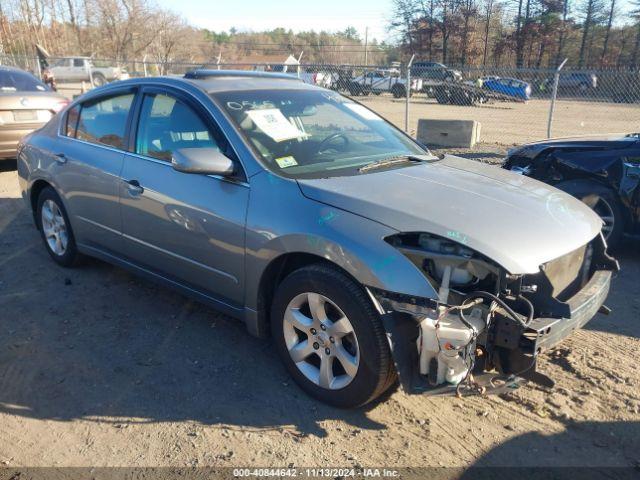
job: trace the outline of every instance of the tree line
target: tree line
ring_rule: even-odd
[[[531,68],[554,68],[567,57],[568,65],[580,68],[618,69],[636,69],[640,62],[640,0],[634,0],[630,3],[619,0],[393,0],[393,12],[390,28],[398,34],[402,58],[415,54],[419,57],[454,65]]]
[[[166,66],[173,62],[194,64],[207,63],[275,62],[283,60],[292,55],[307,63],[385,63],[388,47],[369,40],[367,50],[357,31],[351,27],[338,33],[316,32],[296,32],[280,28],[265,32],[240,32],[232,28],[227,32],[218,32],[192,27],[180,14],[160,7],[152,0],[0,0],[0,58],[10,56],[35,56],[35,43],[43,46],[53,57],[75,55],[90,56],[97,59],[109,59],[121,63],[144,60],[158,66],[159,73],[166,73]]]
[[[353,27],[340,32],[295,32],[282,28],[261,32],[240,32],[232,28],[226,33],[192,27],[179,13],[159,7],[153,0],[0,0],[0,58],[10,56],[34,56],[36,43],[41,45],[54,56],[83,55],[124,63],[144,60],[157,66],[153,73],[167,73],[167,66],[175,61],[189,64],[234,63],[274,63],[292,55],[304,63],[359,64],[381,65],[406,60],[414,53],[418,58],[462,66],[545,68],[554,67],[567,57],[570,65],[583,68],[634,69],[640,65],[640,0],[580,0],[391,0],[390,31],[396,41],[391,44],[363,38]]]

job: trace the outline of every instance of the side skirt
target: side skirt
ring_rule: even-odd
[[[98,248],[84,244],[77,245],[79,251],[84,254],[93,257],[122,268],[149,280],[177,291],[186,296],[206,305],[211,307],[216,310],[239,320],[246,321],[246,312],[244,308],[228,303],[178,281],[167,277],[161,274]]]

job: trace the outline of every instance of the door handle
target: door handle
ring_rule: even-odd
[[[140,184],[138,180],[129,180],[127,182],[129,194],[132,196],[137,196],[143,193],[144,189]]]
[[[59,153],[55,154],[55,159],[58,164],[65,164],[67,161],[66,155],[63,153]]]

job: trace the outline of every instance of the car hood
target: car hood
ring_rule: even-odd
[[[608,134],[610,135],[568,137],[551,139],[530,143],[509,151],[509,157],[517,155],[519,157],[534,158],[543,151],[550,148],[554,149],[591,150],[609,150],[622,149],[630,147],[637,143],[639,139],[637,134]]]
[[[550,186],[527,177],[509,172],[500,168],[453,156],[445,156],[442,160],[391,170],[381,170],[354,176],[298,180],[301,190],[306,197],[370,219],[402,232],[427,232],[457,241],[488,257],[513,274],[538,272],[540,265],[572,251],[592,240],[600,231],[602,223],[598,216],[580,201]]]

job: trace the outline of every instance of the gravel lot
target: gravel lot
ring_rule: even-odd
[[[548,116],[550,104],[549,100],[534,99],[526,103],[504,102],[497,102],[475,107],[463,106],[441,105],[434,100],[420,95],[411,98],[409,125],[411,134],[415,136],[418,119],[441,119],[474,120],[481,122],[481,138],[482,142],[510,145],[519,144],[546,138]],[[553,137],[624,132],[630,133],[640,131],[640,109],[637,104],[620,104],[601,102],[589,102],[563,99],[556,103],[552,133]],[[385,95],[354,98],[404,129],[405,103],[404,99],[397,100]]]
[[[268,341],[250,337],[240,324],[172,292],[99,261],[88,260],[79,269],[63,270],[50,260],[18,192],[15,163],[7,162],[0,169],[0,466],[276,466],[341,467],[357,465],[402,467],[491,465],[600,466],[640,466],[640,370],[637,363],[640,350],[639,244],[629,241],[618,254],[622,267],[608,302],[614,312],[608,317],[600,316],[540,360],[542,370],[558,381],[553,391],[530,385],[503,397],[444,398],[408,396],[397,390],[364,410],[340,411],[310,400],[292,383]],[[469,155],[484,159],[500,157],[495,146]]]

